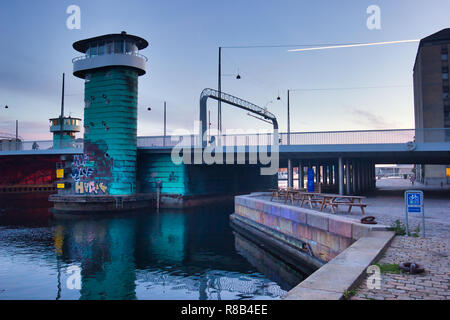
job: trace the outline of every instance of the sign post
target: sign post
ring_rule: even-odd
[[[422,214],[422,234],[425,238],[425,228],[424,205],[424,199],[423,192],[419,190],[406,190],[405,193],[405,206],[406,224],[405,222],[406,228],[406,236],[410,235],[409,234],[408,213],[417,213]]]

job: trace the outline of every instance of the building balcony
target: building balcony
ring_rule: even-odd
[[[134,53],[116,53],[92,56],[86,56],[77,57],[72,60],[73,64],[73,74],[78,77],[84,79],[87,73],[91,70],[99,68],[114,66],[130,67],[137,70],[137,71],[140,76],[146,74],[145,66],[148,59],[144,56],[138,53],[132,52]]]

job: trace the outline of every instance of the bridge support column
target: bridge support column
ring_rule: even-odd
[[[330,164],[329,167],[329,173],[328,171],[329,177],[329,183],[330,185],[334,185],[333,172],[335,171],[333,170],[334,168],[333,164]]]
[[[293,172],[292,161],[290,158],[288,161],[288,169],[287,167],[288,175],[288,187],[291,188],[293,187]]]
[[[347,158],[346,162],[345,169],[346,178],[345,176],[346,182],[346,194],[349,195],[351,193],[350,188],[350,162]]]
[[[372,170],[373,186],[373,190],[376,190],[376,170],[375,163],[373,163]]]
[[[362,172],[362,189],[363,193],[366,193],[367,191],[368,180],[367,177],[367,163],[365,162],[363,163]]]
[[[299,163],[298,172],[298,176],[299,182],[298,184],[299,188],[304,188],[304,172],[303,163]]]
[[[339,193],[340,195],[344,195],[344,166],[342,157],[339,157],[338,162],[338,171],[339,189]]]
[[[357,160],[356,173],[356,177],[355,179],[357,187],[356,188],[358,194],[362,193],[361,192],[361,161],[359,160]]]

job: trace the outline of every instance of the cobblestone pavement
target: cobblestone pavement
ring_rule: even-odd
[[[390,226],[398,219],[403,225],[405,221],[403,191],[409,189],[418,189],[424,191],[425,199],[425,224],[426,238],[422,238],[422,221],[420,216],[409,215],[409,222],[410,232],[414,232],[420,224],[420,237],[414,237],[396,236],[389,247],[377,263],[382,264],[399,264],[403,262],[415,262],[426,268],[423,274],[413,275],[406,273],[381,273],[381,289],[367,289],[367,277],[363,279],[358,288],[352,292],[354,296],[350,298],[354,300],[374,299],[378,300],[393,299],[411,300],[415,299],[450,300],[450,190],[448,186],[444,188],[435,188],[418,184],[411,186],[407,181],[399,179],[384,179],[377,182],[377,192],[368,196],[364,202],[368,203],[366,215],[375,216],[378,223]],[[358,208],[353,209],[351,215],[346,212],[345,208],[341,208],[336,214],[358,220],[363,216]],[[331,213],[327,208],[324,212]]]
[[[399,264],[403,262],[414,262],[422,265],[426,269],[423,274],[413,275],[406,273],[381,273],[381,289],[367,289],[367,276],[356,290],[356,294],[350,299],[403,300],[437,300],[450,299],[450,196],[448,190],[434,189],[429,186],[416,185],[411,187],[406,181],[387,179],[378,182],[377,186],[380,190],[374,196],[369,196],[367,200],[369,204],[367,213],[374,216],[380,224],[390,225],[399,219],[404,225],[405,220],[403,198],[403,192],[407,189],[420,189],[424,191],[425,199],[425,224],[426,238],[422,238],[422,221],[420,216],[409,215],[410,232],[413,232],[420,224],[420,237],[414,237],[396,236],[387,250],[377,263],[381,265],[386,264]],[[339,213],[352,218],[361,218],[360,213],[354,211],[351,215]]]
[[[367,278],[362,281],[355,294],[351,299],[359,300],[364,299],[389,300],[393,299],[412,300],[418,299],[429,300],[427,299],[437,300],[450,299],[450,268],[449,264],[450,242],[448,238],[433,237],[429,238],[417,238],[401,236],[396,236],[390,246],[378,262],[380,264],[399,264],[403,262],[415,262],[422,265],[426,271],[422,274],[412,275],[408,273],[381,273],[381,289],[368,289],[366,282]]]

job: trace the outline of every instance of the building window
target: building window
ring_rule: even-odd
[[[443,81],[444,80],[448,80],[449,78],[449,74],[447,73],[443,73],[442,76]]]
[[[448,61],[448,54],[447,53],[443,53],[441,56],[441,60],[444,61]]]
[[[449,93],[448,92],[444,92],[443,95],[443,99],[447,100],[448,98],[449,100]]]

